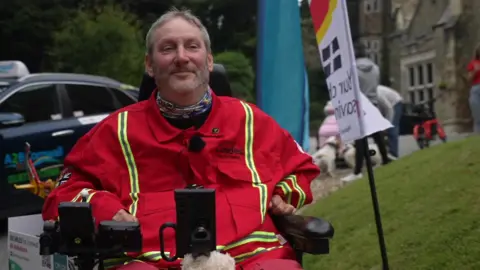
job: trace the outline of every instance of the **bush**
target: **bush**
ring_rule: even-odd
[[[113,5],[107,5],[96,11],[90,10],[84,11],[80,9],[74,17],[63,24],[60,30],[53,34],[53,45],[49,51],[53,61],[53,69],[58,72],[85,73],[106,76],[135,85],[139,85],[144,69],[143,65],[144,55],[144,50],[141,32],[136,17]]]
[[[231,51],[228,51],[217,54],[214,58],[215,63],[223,64],[227,71],[228,76],[232,89],[233,96],[251,102],[255,102],[254,91],[254,82],[255,78],[254,74],[253,69],[246,56],[239,52]]]

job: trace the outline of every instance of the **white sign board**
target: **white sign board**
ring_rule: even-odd
[[[39,253],[39,236],[42,232],[43,226],[43,222],[41,214],[33,215],[8,218],[8,247],[9,255],[8,268],[1,267],[0,269],[19,270],[76,270],[71,259],[66,256],[57,254],[46,256],[41,256]]]
[[[351,36],[346,4],[346,0],[309,0],[312,17],[314,23],[320,56],[325,73],[327,83],[332,104],[335,109],[335,114],[341,137],[343,141],[348,142],[365,137],[379,131],[385,130],[392,127],[389,121],[382,116],[380,112],[365,96],[360,90],[352,40]]]

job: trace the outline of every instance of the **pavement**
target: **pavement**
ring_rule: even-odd
[[[399,153],[400,157],[403,157],[411,154],[418,150],[419,150],[418,146],[413,137],[409,135],[407,136],[408,135],[404,136],[399,137]],[[462,139],[467,137],[469,135],[467,134],[461,134],[456,133],[448,135],[447,140],[448,141],[454,141]],[[316,140],[313,136],[310,139],[310,151],[311,153],[313,148],[314,150],[316,146]],[[431,143],[431,146],[433,146],[443,143],[439,140],[434,141],[436,142]]]
[[[7,233],[7,220],[3,221],[0,221],[0,266],[2,265],[5,267],[0,267],[0,269],[8,269]],[[403,157],[408,155],[418,150],[418,146],[412,136],[401,136],[399,141],[400,151],[400,156]],[[459,140],[465,138],[468,134],[452,134],[448,136],[448,141],[454,141]],[[315,138],[311,137],[310,140],[311,149],[315,149]],[[438,144],[442,141],[437,141],[431,144],[433,146]],[[28,268],[24,270],[29,270]]]

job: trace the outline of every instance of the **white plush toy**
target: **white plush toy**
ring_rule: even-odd
[[[235,270],[235,260],[228,254],[223,254],[217,251],[210,252],[210,256],[200,256],[195,258],[190,254],[185,255],[184,259],[182,262],[182,270],[209,270],[213,269],[218,270]]]

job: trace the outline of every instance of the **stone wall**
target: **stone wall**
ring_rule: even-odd
[[[466,78],[466,67],[469,61],[472,59],[475,46],[480,43],[480,18],[479,14],[480,6],[480,1],[476,0],[451,0],[454,4],[453,9],[461,14],[454,30],[455,42],[454,47],[456,64],[454,71],[456,79],[452,89],[449,91],[454,91],[457,95],[455,109],[456,107],[456,116],[455,123],[460,131],[471,131],[471,114],[468,102],[468,98],[470,89],[470,84]]]

